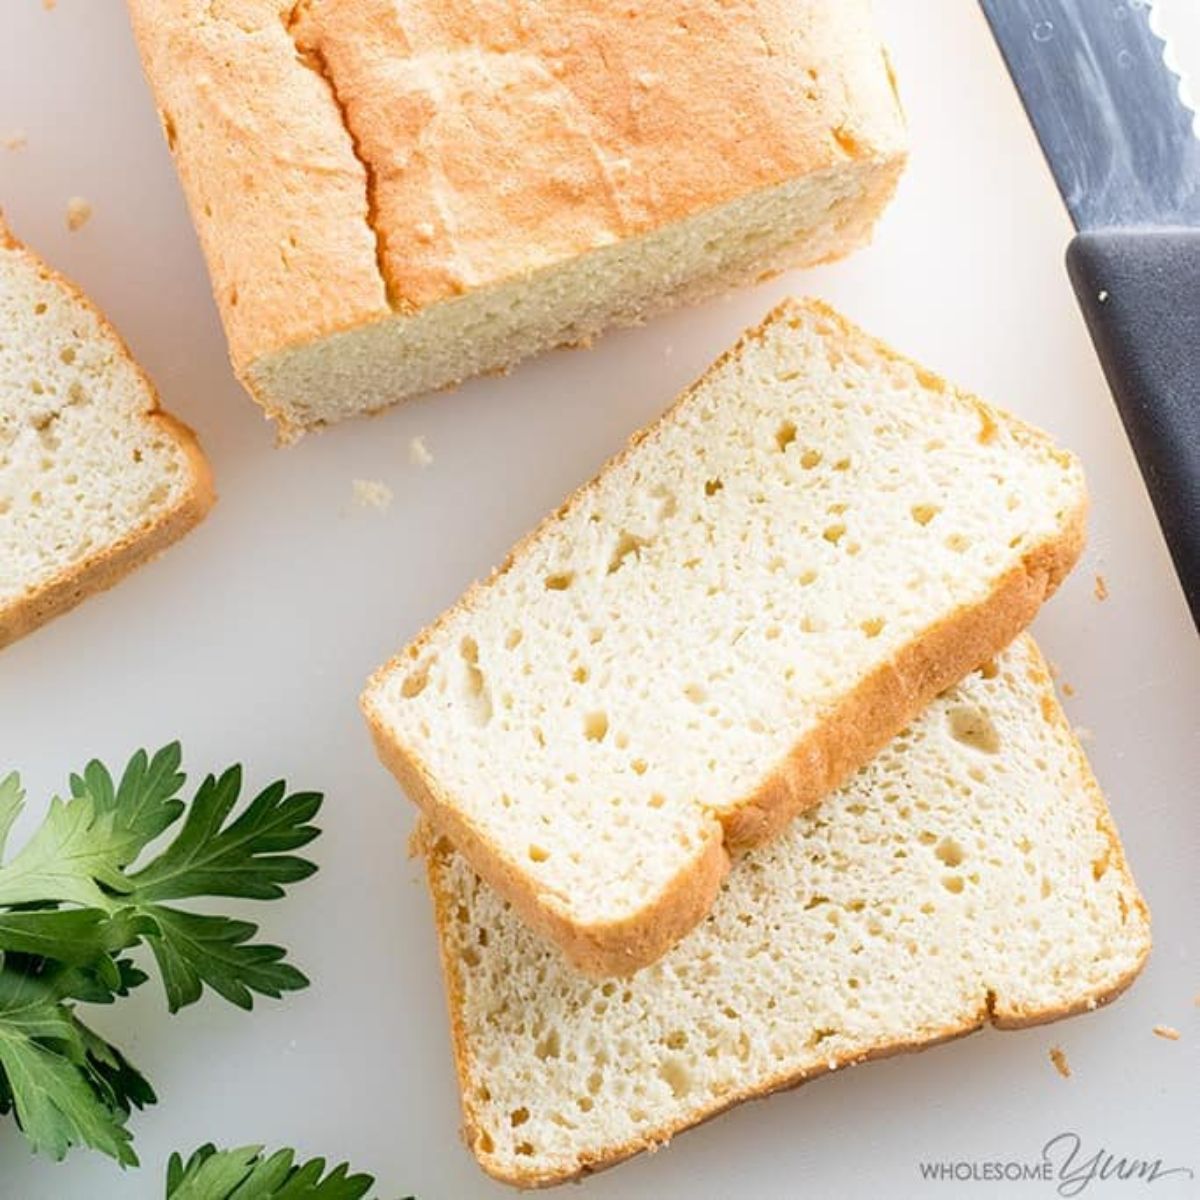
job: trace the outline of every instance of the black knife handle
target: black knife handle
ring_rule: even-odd
[[[1116,228],[1080,232],[1067,251],[1067,268],[1091,336],[1137,458],[1195,622],[1200,629],[1200,228],[1150,229]]]

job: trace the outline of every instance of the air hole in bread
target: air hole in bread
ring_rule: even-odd
[[[544,584],[546,590],[557,591],[564,591],[569,589],[575,578],[575,574],[572,570],[565,572],[561,572],[553,573],[545,577]]]
[[[603,741],[608,732],[609,724],[607,713],[601,711],[594,711],[585,715],[583,724],[585,738],[590,741],[598,742]]]
[[[938,507],[934,505],[926,503],[914,505],[911,510],[911,516],[916,523],[922,526],[928,525],[932,519],[936,516],[939,511]]]
[[[948,836],[943,838],[937,845],[934,852],[937,858],[945,865],[952,868],[961,865],[965,857],[965,853],[961,845],[954,839]]]
[[[809,449],[803,453],[800,460],[800,464],[803,469],[808,470],[816,468],[822,460],[822,455],[819,450]]]
[[[948,536],[945,541],[946,547],[956,553],[963,553],[970,548],[971,543],[970,539],[961,533],[955,533]]]
[[[963,892],[964,888],[964,881],[962,876],[958,875],[947,875],[942,877],[941,883],[945,889],[953,894],[959,894]]]
[[[523,639],[523,631],[520,629],[513,629],[507,636],[505,640],[505,648],[509,650],[517,649]]]
[[[707,480],[704,488],[706,496],[711,497],[721,491],[725,487],[723,482],[719,477]]]
[[[623,530],[620,534],[610,559],[607,570],[607,574],[611,575],[618,571],[630,555],[639,556],[641,548],[648,544],[648,540]]]
[[[832,544],[836,545],[846,532],[846,524],[838,522],[830,525],[824,530],[823,535],[824,539]]]
[[[860,628],[864,635],[869,638],[877,637],[882,631],[886,623],[883,617],[875,617],[867,620],[861,623]]]
[[[980,752],[990,754],[998,754],[1002,742],[997,731],[989,716],[981,710],[971,705],[956,705],[949,710],[947,717],[951,735],[955,740]]]
[[[556,1059],[560,1057],[561,1053],[560,1035],[557,1029],[552,1029],[535,1045],[535,1054],[540,1060]]]
[[[529,859],[534,862],[539,863],[548,861],[550,857],[550,852],[542,846],[535,844],[530,844],[527,851]]]
[[[796,441],[797,433],[797,428],[794,422],[790,420],[785,420],[779,426],[775,435],[775,440],[780,452],[786,452],[787,448]]]
[[[669,1058],[664,1060],[659,1069],[660,1076],[669,1086],[675,1099],[681,1099],[687,1096],[692,1088],[692,1078],[684,1062],[676,1058]]]

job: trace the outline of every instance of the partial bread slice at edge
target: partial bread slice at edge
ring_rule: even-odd
[[[79,354],[96,356],[95,376],[86,402],[101,408],[114,390],[144,398],[136,419],[145,423],[145,436],[130,437],[139,454],[159,456],[178,481],[163,485],[166,495],[120,529],[107,528],[99,541],[76,554],[65,548],[58,564],[31,571],[15,569],[6,594],[0,594],[0,649],[77,605],[89,595],[112,587],[133,569],[156,556],[201,521],[215,500],[210,467],[191,429],[161,409],[155,389],[108,320],[80,290],[13,237],[0,218],[0,255],[8,261],[1,264],[38,296],[42,312],[26,350],[31,384],[44,389],[12,396],[11,426],[0,428],[0,492],[6,482],[24,492],[14,476],[30,464],[13,458],[13,447],[28,458],[29,448],[20,446],[26,407],[39,409],[37,424],[42,437],[73,401],[37,381],[59,374],[65,380],[73,374],[72,362]],[[15,520],[18,507],[29,497],[6,495],[0,522]],[[86,501],[101,481],[82,472],[75,486]],[[66,522],[62,530],[83,544],[89,540],[80,516],[78,526]],[[22,337],[15,325],[6,331],[8,340]],[[55,329],[69,329],[69,337],[58,338]],[[108,474],[105,486],[118,487]]]
[[[1007,1030],[1054,1020],[1108,1003],[1134,980],[1150,952],[1149,913],[1134,883],[1107,806],[1054,694],[1047,668],[1031,638],[1024,637],[989,666],[941,697],[872,764],[772,844],[749,853],[727,880],[709,918],[661,961],[628,980],[588,981],[525,927],[516,914],[426,823],[425,844],[468,1144],[490,1176],[523,1187],[547,1186],[608,1167],[740,1103],[868,1059],[931,1046],[991,1025]]]
[[[1084,541],[1086,494],[1078,464],[1043,434],[949,385],[859,330],[821,303],[785,301],[720,360],[655,423],[632,437],[629,447],[520,543],[490,579],[471,588],[461,600],[372,678],[361,702],[380,757],[430,819],[542,935],[559,944],[580,969],[595,976],[632,972],[658,959],[708,912],[735,853],[777,835],[797,813],[817,802],[845,780],[938,693],[1008,644],[1029,622],[1077,560]],[[671,438],[691,438],[689,452],[713,446],[710,426],[694,432],[707,407],[720,408],[710,393],[724,387],[721,404],[740,421],[743,400],[733,385],[754,383],[749,361],[777,355],[797,368],[801,376],[775,415],[795,419],[753,434],[769,442],[770,457],[798,456],[805,444],[804,412],[825,420],[827,392],[833,406],[844,375],[876,372],[906,392],[908,403],[962,424],[962,450],[984,460],[993,449],[1014,467],[1045,459],[1064,500],[1053,522],[1021,528],[1018,547],[1005,553],[1004,570],[988,575],[988,592],[953,601],[953,578],[932,610],[911,621],[915,633],[829,695],[806,725],[792,712],[781,715],[768,731],[780,745],[753,760],[753,777],[697,806],[684,851],[678,849],[670,826],[681,764],[663,772],[662,833],[629,844],[629,860],[639,868],[647,855],[655,855],[654,891],[642,903],[592,917],[580,915],[580,888],[609,877],[586,857],[571,887],[550,881],[541,862],[532,862],[494,832],[501,820],[517,821],[522,810],[520,793],[509,818],[495,810],[471,812],[472,788],[450,786],[415,737],[419,723],[454,731],[457,745],[485,747],[499,720],[484,730],[451,706],[414,716],[403,707],[412,682],[444,648],[438,672],[451,672],[458,636],[468,678],[476,668],[466,651],[476,653],[496,699],[523,686],[508,687],[506,646],[488,644],[471,623],[494,591],[512,587],[514,577],[552,551],[587,557],[589,528],[615,535],[625,519],[606,510],[601,526],[588,526],[588,511],[611,483],[635,508],[651,493],[650,481],[637,476]],[[594,584],[585,561],[570,593],[547,591],[526,604],[555,604]],[[752,472],[711,496],[705,503],[717,505],[758,482]],[[566,828],[570,813],[565,789],[556,793],[551,827]],[[686,716],[656,748],[659,759],[677,752]],[[604,570],[603,559],[595,566],[596,586],[624,587],[625,575]],[[732,653],[750,663],[765,653],[755,634]],[[443,704],[441,695],[421,684],[408,704]],[[633,538],[634,552],[625,556],[619,570],[642,570],[643,547]],[[665,544],[691,519],[681,496],[675,523],[661,538]],[[739,527],[755,510],[744,504],[722,519]],[[953,475],[962,494],[975,487],[965,466]],[[810,339],[831,362],[807,366]],[[876,411],[886,421],[891,400],[881,385]],[[525,831],[533,856],[542,828],[531,822]],[[816,474],[792,465],[798,491]],[[785,625],[779,647],[805,638]],[[637,797],[625,807],[644,820],[646,805]],[[558,653],[553,640],[536,642],[540,655]],[[832,548],[815,533],[807,542],[828,555]],[[653,780],[622,782],[631,796]],[[591,787],[599,776],[593,767],[577,775]],[[680,650],[679,662],[702,648],[693,642]],[[840,665],[831,660],[812,664],[827,671]],[[996,513],[997,529],[1010,520],[1010,514]],[[528,635],[517,653],[533,653]],[[607,601],[619,605],[620,595],[609,591]],[[761,402],[773,413],[774,395]],[[637,726],[619,732],[637,738]],[[530,741],[528,756],[540,753]],[[1034,496],[1029,504],[1050,504]]]

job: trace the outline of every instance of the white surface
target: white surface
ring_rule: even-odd
[[[922,1184],[918,1159],[1036,1159],[1047,1138],[1071,1128],[1088,1148],[1193,1166],[1198,1178],[1090,1185],[1085,1195],[1200,1196],[1200,1026],[1197,912],[1200,907],[1200,647],[1061,266],[1068,223],[976,6],[966,0],[880,0],[913,131],[912,167],[872,249],[847,262],[603,339],[592,351],[554,354],[515,372],[275,451],[270,430],[232,380],[205,273],[117,0],[4,0],[0,58],[0,137],[23,128],[28,148],[0,153],[0,198],[16,231],[79,280],[105,307],[158,382],[168,405],[195,425],[214,462],[222,501],[205,526],[155,566],[0,655],[0,766],[21,768],[37,806],[93,753],[117,763],[135,747],[181,737],[193,775],[240,758],[254,785],[279,775],[327,791],[317,877],[281,903],[245,907],[314,979],[310,990],[247,1015],[213,1000],[170,1019],[154,984],[94,1022],[131,1051],[158,1089],[161,1104],[131,1120],[144,1169],[124,1174],[101,1157],[78,1151],[63,1165],[31,1159],[7,1120],[0,1131],[0,1197],[27,1200],[159,1197],[167,1153],[203,1142],[293,1144],[376,1172],[384,1199],[413,1190],[424,1200],[478,1200],[512,1194],[482,1177],[457,1137],[457,1101],[427,899],[404,849],[412,811],[375,760],[355,706],[366,673],[475,578],[786,291],[818,293],[931,366],[1050,429],[1084,458],[1095,502],[1088,557],[1036,626],[1044,648],[1076,690],[1067,711],[1095,734],[1090,750],[1155,918],[1156,951],[1142,980],[1112,1009],[1020,1035],[988,1032],[943,1049],[859,1068],[726,1116],[659,1152],[587,1181],[578,1196],[703,1200],[727,1197],[1053,1195],[1052,1184]],[[396,494],[387,513],[353,506],[353,479],[382,479]],[[66,199],[77,193],[93,201],[96,216],[80,234],[65,232]],[[425,470],[408,461],[411,437],[423,435],[436,460]],[[1046,1057],[1051,1044],[1064,1046],[1075,1075],[1061,1080]],[[1156,1022],[1180,1028],[1179,1043],[1152,1037]],[[1096,571],[1105,574],[1112,598],[1093,598]]]

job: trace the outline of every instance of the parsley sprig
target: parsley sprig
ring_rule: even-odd
[[[311,822],[323,799],[314,792],[290,793],[282,781],[271,784],[233,817],[243,783],[239,766],[203,780],[189,805],[182,798],[181,748],[175,742],[151,756],[139,750],[117,780],[97,761],[71,777],[67,798],[53,797],[43,822],[20,850],[6,859],[5,846],[25,801],[17,774],[0,779],[0,1114],[12,1111],[31,1145],[59,1160],[72,1146],[91,1146],[130,1166],[137,1163],[126,1122],[131,1112],[155,1101],[154,1090],[118,1049],[90,1029],[77,1014],[80,1004],[111,1004],[148,980],[128,953],[144,942],[152,952],[171,1013],[199,999],[206,986],[240,1008],[251,1008],[255,994],[276,997],[308,985],[280,947],[253,941],[258,927],[247,921],[175,907],[205,897],[274,899],[317,868],[296,853],[320,832]],[[175,826],[175,833],[156,854],[147,851]]]
[[[316,1158],[297,1165],[294,1150],[284,1149],[265,1156],[261,1146],[249,1146],[231,1150],[218,1150],[210,1143],[196,1151],[186,1162],[177,1154],[172,1154],[168,1167],[166,1200],[361,1200],[373,1186],[374,1178],[364,1174],[351,1174],[348,1164],[340,1164],[327,1173],[325,1159]]]

